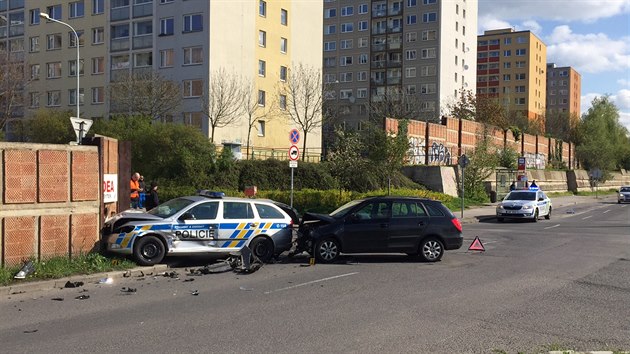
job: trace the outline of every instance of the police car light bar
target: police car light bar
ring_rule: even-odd
[[[224,192],[220,192],[205,190],[198,190],[197,194],[200,196],[203,196],[211,198],[221,198],[225,197],[225,193]]]

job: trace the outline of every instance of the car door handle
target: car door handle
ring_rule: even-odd
[[[256,223],[251,223],[247,226],[255,228],[256,227],[259,225]]]
[[[379,225],[381,226],[379,227],[384,228],[388,228],[389,225],[386,223],[384,223]]]

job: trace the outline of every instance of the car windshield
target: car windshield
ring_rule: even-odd
[[[532,201],[536,200],[536,192],[522,191],[517,191],[515,192],[511,192],[506,196],[505,200],[525,200]]]
[[[622,187],[620,190],[620,192],[630,192],[630,187]]]
[[[195,202],[185,198],[177,198],[169,201],[165,203],[161,204],[147,212],[149,214],[163,218],[167,218],[172,216],[185,208]]]
[[[337,209],[329,214],[331,216],[335,218],[340,218],[346,216],[352,208],[363,201],[364,200],[355,200],[347,203]]]

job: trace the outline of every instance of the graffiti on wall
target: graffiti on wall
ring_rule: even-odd
[[[441,143],[433,142],[430,150],[429,157],[429,162],[432,163],[447,164],[447,165],[451,164],[451,154],[449,150]]]
[[[425,142],[423,138],[417,137],[409,137],[408,163],[414,165],[421,164],[425,164]]]
[[[524,156],[526,159],[526,167],[529,169],[545,169],[546,165],[546,158],[545,154],[537,153],[539,154],[531,153],[525,153]]]

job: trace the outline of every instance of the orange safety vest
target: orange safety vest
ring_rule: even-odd
[[[132,191],[130,194],[130,199],[139,198],[138,190],[140,189],[139,185],[139,181],[130,180],[130,189],[133,190],[135,189],[137,191]]]

